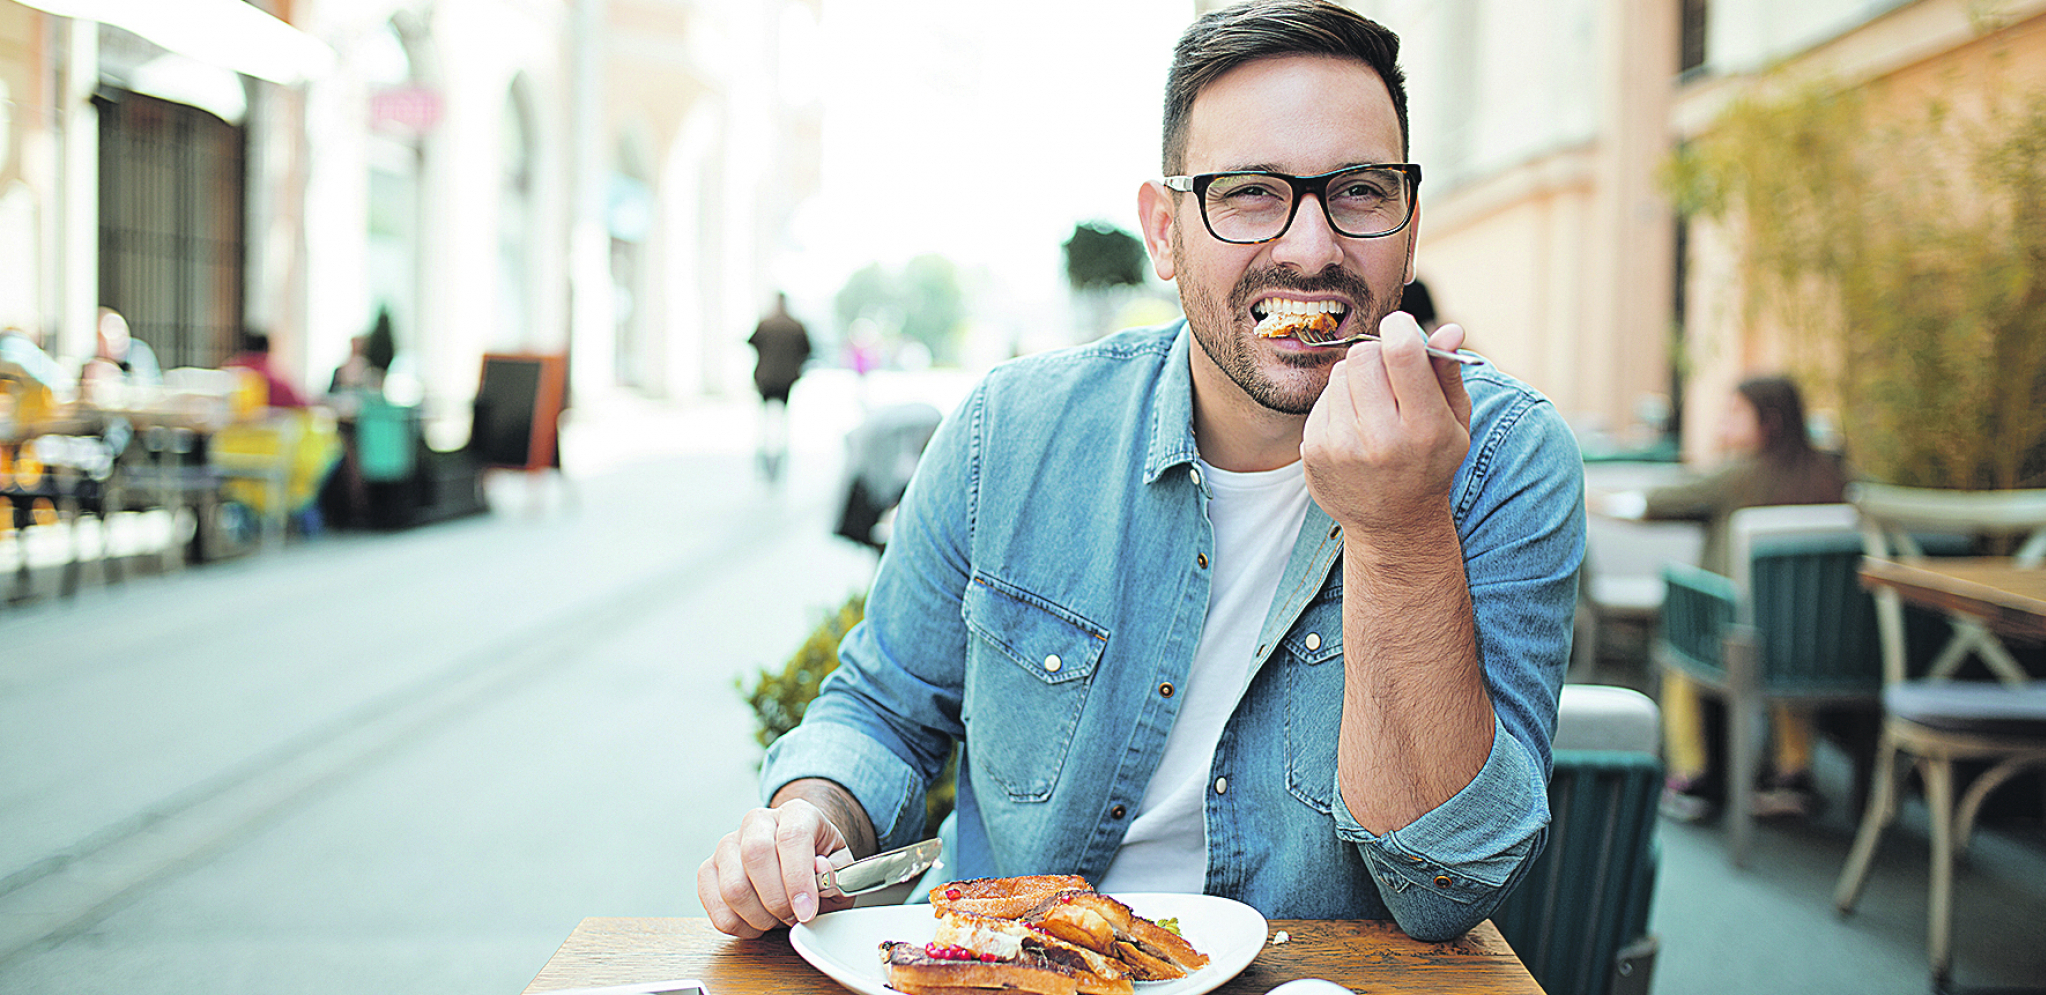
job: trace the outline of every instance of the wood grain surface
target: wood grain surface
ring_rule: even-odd
[[[2046,569],[2018,568],[2011,557],[1985,558],[1936,558],[1910,563],[1865,558],[1860,572],[1866,585],[1895,587],[1906,601],[1927,608],[1977,619],[1989,628],[2005,635],[2032,640],[2046,639]]]
[[[1261,995],[1282,982],[1305,977],[1326,978],[1359,992],[1482,995],[1539,995],[1542,991],[1489,921],[1454,942],[1435,944],[1414,941],[1388,922],[1275,920],[1269,924],[1266,946],[1248,968],[1215,991],[1229,995]],[[846,990],[810,966],[792,949],[785,929],[749,941],[720,934],[703,918],[588,918],[581,923],[525,990],[530,995],[581,987],[683,979],[703,980],[712,995],[832,995]],[[1290,936],[1288,942],[1273,945],[1272,938],[1282,930]]]

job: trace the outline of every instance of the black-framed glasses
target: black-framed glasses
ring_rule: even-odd
[[[1332,230],[1351,239],[1383,237],[1400,231],[1411,221],[1422,173],[1418,163],[1359,164],[1311,176],[1298,176],[1262,170],[1243,170],[1165,177],[1164,184],[1168,189],[1195,194],[1207,229],[1219,240],[1236,244],[1253,244],[1280,238],[1291,226],[1302,198],[1315,194]]]

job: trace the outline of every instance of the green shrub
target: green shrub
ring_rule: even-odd
[[[839,665],[837,649],[845,634],[864,617],[864,595],[856,594],[836,610],[828,612],[779,671],[762,668],[750,690],[741,679],[738,684],[758,722],[755,739],[764,748],[800,723],[810,702],[817,696],[822,680]],[[958,754],[956,748],[926,799],[927,835],[934,835],[940,822],[954,807]]]
[[[1875,479],[1916,486],[1979,489],[2037,487],[2046,481],[2046,169],[2046,90],[2005,87],[1974,95],[1955,89],[1880,110],[1860,91],[1822,80],[1732,102],[1713,127],[1674,158],[1666,177],[1682,211],[1725,223],[1740,251],[1737,291],[1742,317],[1754,328],[1765,315],[1803,347],[1807,377],[1820,401],[1837,402],[1851,458]]]

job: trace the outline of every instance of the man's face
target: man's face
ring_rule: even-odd
[[[1303,198],[1292,223],[1279,239],[1247,246],[1221,242],[1206,229],[1194,194],[1169,192],[1153,184],[1141,199],[1146,236],[1160,278],[1175,280],[1199,349],[1193,351],[1196,383],[1212,389],[1226,380],[1263,408],[1305,416],[1325,387],[1330,368],[1346,350],[1306,346],[1291,338],[1259,338],[1252,329],[1271,301],[1334,302],[1342,307],[1340,337],[1376,329],[1380,318],[1394,309],[1409,272],[1419,212],[1405,230],[1387,237],[1354,240],[1331,231],[1318,197]],[[1388,90],[1375,72],[1359,61],[1325,56],[1285,56],[1239,66],[1207,86],[1196,98],[1187,125],[1186,174],[1264,168],[1294,175],[1314,175],[1350,165],[1402,161],[1401,134]]]

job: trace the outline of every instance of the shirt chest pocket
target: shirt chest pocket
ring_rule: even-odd
[[[1309,604],[1274,656],[1283,669],[1286,704],[1286,784],[1290,794],[1322,813],[1331,813],[1336,779],[1336,752],[1341,718],[1344,683],[1341,631],[1341,597],[1338,591]]]
[[[1042,801],[1049,798],[1058,781],[1107,642],[1108,631],[1081,616],[991,578],[975,577],[964,596],[964,618],[969,630],[962,713],[975,785],[994,785],[1013,801]]]

